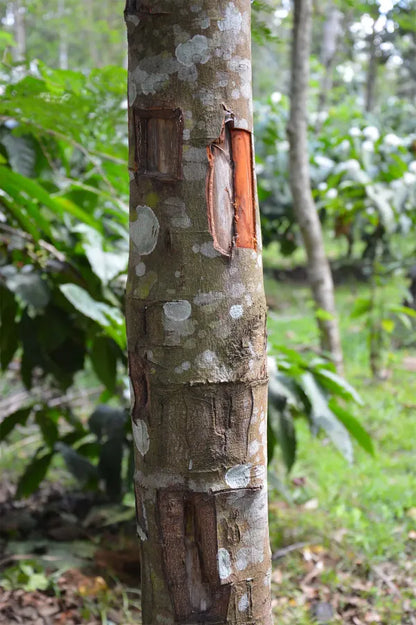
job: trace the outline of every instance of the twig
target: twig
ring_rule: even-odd
[[[64,254],[51,244],[47,242],[42,239],[37,241],[38,245],[49,252],[58,260],[63,263],[67,263],[67,260]],[[0,223],[0,228],[4,231],[21,238],[29,241],[34,242],[33,238],[30,234],[18,229],[14,228],[3,223]]]
[[[381,580],[389,587],[393,594],[394,594],[399,597],[401,597],[401,595],[400,591],[397,587],[391,580],[384,572],[383,570],[378,567],[379,566],[373,565],[372,569]]]
[[[290,553],[297,550],[301,549],[311,544],[308,542],[298,542],[279,549],[275,551],[272,555],[272,559],[273,561],[284,557]]]

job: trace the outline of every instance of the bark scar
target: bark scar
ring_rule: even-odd
[[[255,204],[255,189],[252,138],[251,132],[234,127],[233,115],[227,110],[219,137],[207,146],[208,171],[206,182],[206,195],[208,222],[214,247],[222,254],[230,258],[233,246],[257,250]]]

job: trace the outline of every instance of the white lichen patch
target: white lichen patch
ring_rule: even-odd
[[[242,571],[246,569],[250,562],[250,558],[251,552],[250,548],[242,548],[237,551],[235,561],[235,565],[237,569],[237,570]]]
[[[218,569],[219,576],[221,580],[225,580],[230,576],[232,572],[231,559],[229,552],[224,548],[220,548],[217,555]]]
[[[225,475],[225,480],[229,487],[235,489],[246,488],[250,482],[251,466],[250,464],[241,464],[233,467],[228,470]]]
[[[216,291],[210,291],[205,293],[200,291],[193,299],[193,303],[198,306],[204,306],[214,304],[221,301],[225,297],[224,293]]]
[[[137,277],[141,277],[145,274],[146,270],[146,267],[144,263],[143,262],[139,262],[135,267],[135,272]]]
[[[133,80],[129,80],[128,89],[128,100],[129,106],[132,106],[137,96],[137,91],[135,83]]]
[[[131,23],[135,26],[138,26],[140,22],[140,20],[138,16],[133,14],[127,14],[125,20],[126,18],[126,21]]]
[[[174,278],[179,278],[181,276],[181,272],[179,271],[175,271],[174,276],[176,277]]]
[[[220,31],[235,31],[239,32],[241,30],[243,18],[241,12],[234,4],[230,2],[227,6],[225,10],[225,15],[224,19],[218,21],[218,27]]]
[[[137,219],[130,223],[130,233],[131,239],[139,254],[144,255],[150,254],[155,249],[157,242],[160,228],[158,219],[152,209],[148,206],[140,205],[136,207]]]
[[[248,449],[250,456],[254,456],[257,452],[259,448],[260,444],[259,444],[258,440],[254,440],[249,444]]]
[[[232,305],[229,311],[230,316],[234,319],[238,319],[242,317],[243,313],[243,309],[242,305],[237,304],[237,305]]]
[[[150,445],[150,440],[146,423],[141,419],[136,420],[138,421],[132,421],[132,431],[135,444],[140,454],[143,456],[148,452]]]
[[[163,306],[164,313],[166,317],[170,320],[178,322],[184,321],[190,317],[192,310],[190,302],[186,300],[177,300],[179,301],[166,302]]]
[[[236,100],[240,98],[240,93],[239,89],[233,89],[231,93],[231,97]]]
[[[187,42],[179,44],[176,48],[175,53],[177,60],[182,64],[188,67],[198,64],[205,64],[210,58],[208,39],[204,36],[198,34],[193,37]]]
[[[229,289],[229,293],[232,298],[237,298],[242,297],[246,290],[246,288],[244,284],[240,282],[238,282],[230,285]]]
[[[179,366],[175,367],[175,373],[180,374],[181,374],[185,371],[187,371],[190,369],[191,365],[192,364],[188,361],[183,361]]]
[[[247,593],[246,593],[242,595],[242,596],[239,600],[238,604],[238,608],[240,612],[246,612],[249,606],[249,601]]]
[[[192,247],[192,251],[195,253],[200,253],[204,256],[208,258],[214,258],[222,255],[214,248],[212,240],[201,244],[194,244]]]
[[[147,535],[138,522],[137,524],[136,522],[136,530],[137,534],[141,541],[146,541],[147,539]]]

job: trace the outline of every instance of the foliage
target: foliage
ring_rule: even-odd
[[[395,119],[386,110],[386,123],[379,122],[380,126],[371,125],[351,100],[334,107],[326,114],[321,133],[313,138],[313,127],[310,128],[310,168],[312,188],[318,210],[327,230],[332,230],[335,236],[345,236],[349,243],[348,254],[352,254],[354,240],[363,241],[362,257],[372,260],[375,256],[375,248],[379,241],[383,243],[386,254],[390,253],[389,238],[394,232],[408,236],[416,232],[416,221],[413,209],[416,203],[416,156],[414,152],[415,134],[400,135],[401,118]],[[288,97],[275,91],[266,103],[256,105],[256,133],[258,138],[257,167],[263,231],[266,244],[273,240],[278,240],[283,255],[291,255],[300,243],[297,226],[294,220],[288,177],[288,142],[286,138],[286,127],[288,119]],[[396,101],[394,111],[402,112],[402,102]]]
[[[308,358],[294,350],[280,345],[273,345],[273,352],[278,352],[275,357],[269,357],[269,377],[268,442],[269,463],[273,458],[276,446],[280,445],[283,460],[289,472],[296,461],[297,445],[295,418],[304,417],[309,424],[312,433],[316,435],[321,429],[350,464],[353,460],[353,451],[351,437],[371,455],[374,451],[371,438],[362,425],[345,406],[345,401],[352,401],[362,407],[363,403],[357,391],[345,380],[336,374],[334,366],[329,362],[321,358]]]
[[[37,397],[31,405],[9,415],[2,425],[2,438],[17,424],[26,422],[31,412],[43,435],[44,444],[36,453],[19,483],[18,495],[28,495],[44,476],[56,451],[60,451],[70,467],[80,463],[80,455],[99,458],[98,470],[85,458],[84,465],[86,481],[97,481],[101,471],[106,471],[106,492],[116,498],[120,496],[121,441],[125,438],[124,425],[113,441],[118,446],[115,455],[109,448],[109,433],[96,434],[93,446],[82,443],[88,432],[68,407],[60,412],[51,407],[50,397],[60,395],[72,385],[75,375],[89,375],[90,368],[103,386],[102,400],[108,401],[115,396],[124,405],[124,372],[126,365],[123,296],[128,249],[127,184],[125,121],[125,71],[115,67],[92,71],[88,76],[75,72],[50,69],[39,62],[31,73],[15,81],[11,75],[4,77],[4,92],[0,102],[1,125],[0,130],[0,210],[1,256],[0,261],[1,325],[8,330],[1,332],[1,367],[4,372],[14,357],[19,364],[21,380],[28,389],[41,385],[48,398]],[[109,456],[114,460],[114,484],[108,473]],[[62,418],[67,425],[59,434],[58,422]]]

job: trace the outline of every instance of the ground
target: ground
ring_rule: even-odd
[[[416,434],[416,401],[415,397],[416,351],[409,330],[385,324],[386,333],[379,380],[372,379],[369,366],[367,317],[350,318],[356,299],[368,295],[370,285],[361,283],[345,283],[337,288],[337,302],[340,313],[347,377],[364,398],[364,406],[354,412],[372,436],[376,450],[375,458],[355,447],[355,463],[350,467],[325,438],[312,438],[304,421],[297,422],[299,454],[291,474],[287,476],[278,457],[270,466],[270,524],[274,566],[272,580],[273,611],[278,625],[311,625],[315,623],[365,625],[416,625],[416,483],[414,453]],[[87,493],[68,494],[68,488],[74,485],[65,478],[63,486],[55,482],[63,473],[58,466],[39,492],[26,501],[14,502],[12,496],[16,473],[28,453],[37,446],[36,433],[22,430],[20,441],[1,448],[0,465],[3,474],[0,508],[2,518],[0,567],[0,622],[43,625],[78,624],[134,625],[140,623],[138,550],[134,532],[132,496],[127,495],[122,505],[109,509]],[[301,283],[278,284],[266,277],[269,307],[269,341],[304,348],[316,345],[316,333],[308,289]],[[401,283],[390,281],[379,294],[387,303],[398,298]]]

